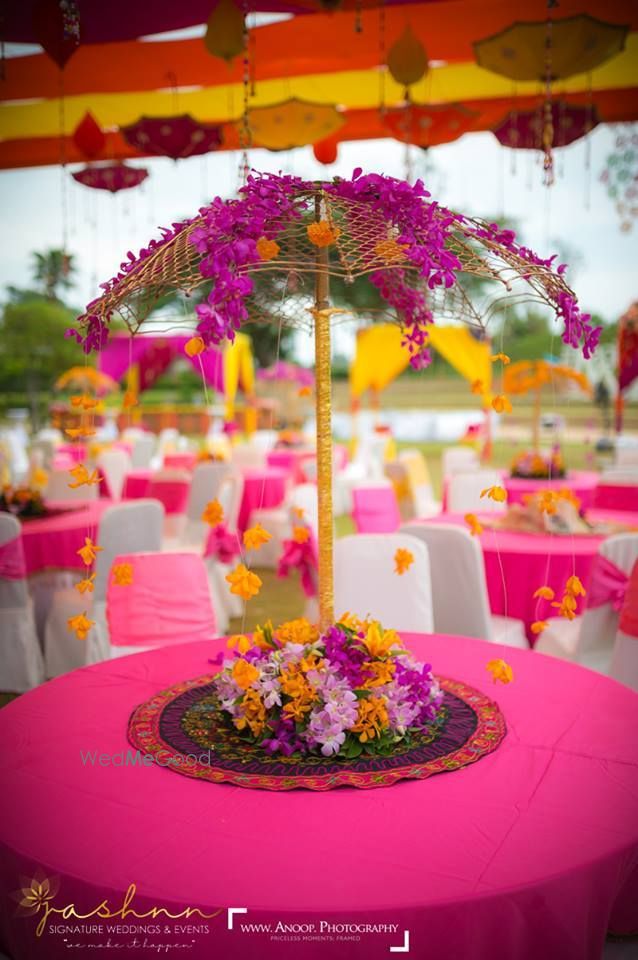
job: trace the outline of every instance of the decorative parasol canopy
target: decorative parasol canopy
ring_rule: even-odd
[[[119,391],[119,386],[117,381],[107,374],[90,367],[75,366],[62,373],[54,385],[57,390],[74,389],[83,391],[92,390],[98,395]]]
[[[543,360],[516,362],[504,368],[503,388],[506,393],[514,395],[524,394],[534,390],[539,390],[548,385],[564,386],[570,383],[575,383],[584,393],[591,394],[592,390],[591,383],[585,374],[563,365],[553,363]]]
[[[222,142],[221,128],[217,125],[199,123],[188,114],[183,114],[178,116],[160,117],[151,117],[143,116],[135,123],[121,128],[121,132],[128,143],[143,153],[158,156],[167,156],[175,160],[203,154],[218,149]]]
[[[258,380],[273,381],[285,381],[298,384],[300,386],[313,387],[315,383],[315,378],[313,372],[308,369],[287,361],[277,361],[276,363],[266,368],[260,369],[257,374]]]
[[[503,146],[515,149],[543,149],[543,132],[544,120],[543,105],[532,111],[511,111],[494,129],[494,135]],[[553,135],[552,147],[564,147],[585,136],[598,124],[599,119],[595,108],[571,105],[561,101],[554,101],[551,105],[551,111]]]
[[[96,189],[106,190],[112,193],[116,193],[122,190],[132,188],[142,183],[148,176],[147,169],[139,167],[132,167],[124,163],[117,163],[113,164],[88,166],[79,171],[72,173],[74,179],[85,186]]]
[[[387,110],[383,121],[397,140],[423,147],[432,146],[453,141],[471,129],[476,115],[461,104],[421,105],[409,103],[406,107]]]
[[[314,103],[293,98],[273,106],[253,108],[248,111],[248,122],[255,146],[260,146],[275,150],[283,150],[314,143],[332,136],[343,126],[344,120],[334,105]]]

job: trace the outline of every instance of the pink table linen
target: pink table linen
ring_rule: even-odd
[[[599,473],[584,471],[569,471],[565,478],[553,480],[541,480],[514,478],[504,475],[503,484],[507,491],[509,503],[518,503],[523,501],[523,497],[528,494],[533,494],[550,489],[554,490],[567,488],[574,493],[581,502],[581,507],[585,510],[594,505],[594,499],[597,485],[600,477]]]
[[[549,601],[533,599],[533,594],[539,586],[549,585],[560,600],[566,580],[575,573],[587,588],[594,557],[604,537],[599,535],[558,536],[485,529],[479,537],[483,553],[490,606],[493,613],[513,617],[524,622],[530,643],[535,643],[536,638],[530,631],[531,622],[558,615]],[[423,522],[455,523],[468,529],[462,514],[444,513]],[[494,521],[494,514],[479,515],[486,522]],[[578,613],[584,609],[583,598],[578,598]]]
[[[288,471],[272,467],[260,469],[249,469],[242,471],[244,482],[243,494],[238,517],[237,530],[241,533],[250,526],[250,515],[253,510],[263,508],[273,508],[281,505],[285,499],[287,481],[289,477]]]
[[[167,469],[180,469],[193,470],[197,463],[197,454],[192,452],[185,452],[181,453],[165,454],[163,460],[163,466]]]
[[[56,446],[55,455],[59,455],[72,460],[74,464],[85,461],[88,455],[88,447],[86,443],[76,442],[78,443],[67,443]]]
[[[51,503],[47,505],[55,509],[64,509],[64,512],[48,517],[30,520],[23,522],[21,539],[23,544],[27,576],[47,570],[83,570],[84,566],[81,559],[77,554],[77,550],[83,546],[85,536],[89,535],[95,538],[100,518],[105,509],[112,505],[109,500],[95,500],[83,504]]]
[[[160,501],[164,505],[165,514],[169,516],[184,513],[186,509],[190,487],[190,480],[168,480],[151,478],[148,485],[146,496]]]
[[[266,460],[269,467],[277,468],[288,472],[295,483],[300,483],[304,482],[304,475],[302,469],[302,464],[310,460],[316,459],[316,452],[310,448],[291,448],[287,449],[277,449],[270,451],[267,455]]]
[[[148,489],[153,473],[152,469],[141,468],[129,471],[126,475],[123,486],[122,495],[122,500],[131,499],[142,499],[148,496]]]
[[[69,954],[63,934],[53,932],[54,925],[72,922],[53,914],[40,938],[33,933],[42,915],[16,917],[11,893],[39,867],[61,883],[53,902],[57,909],[72,902],[84,914],[105,900],[116,911],[131,883],[137,885],[131,908],[141,913],[156,905],[177,914],[189,905],[215,917],[176,922],[205,924],[208,932],[181,935],[162,917],[158,936],[143,933],[151,943],[188,941],[191,959],[236,958],[243,960],[382,960],[409,935],[411,957],[477,960],[600,960],[606,930],[628,932],[638,927],[638,695],[610,679],[568,663],[513,649],[507,651],[515,682],[495,687],[485,669],[495,647],[475,639],[406,635],[406,643],[439,674],[464,680],[496,699],[507,720],[508,734],[497,751],[458,771],[378,789],[273,793],[196,781],[158,766],[126,765],[116,758],[129,749],[126,733],[130,713],[139,704],[179,680],[215,672],[209,659],[225,649],[222,641],[181,644],[75,671],[26,694],[0,711],[0,753],[4,786],[0,796],[0,948],[21,960],[56,960]],[[105,933],[77,933],[71,940],[79,943],[132,942],[132,935]],[[305,933],[277,934],[277,923],[314,925]],[[392,931],[365,932],[359,925],[394,924]],[[81,752],[105,755],[108,765],[81,759]],[[246,910],[228,928],[228,907]],[[270,932],[245,929],[246,924],[270,924]],[[356,925],[327,931],[321,924]],[[150,923],[127,916],[128,925]]]
[[[613,484],[600,481],[594,495],[594,507],[611,510],[635,512],[638,521],[638,483],[632,484]]]

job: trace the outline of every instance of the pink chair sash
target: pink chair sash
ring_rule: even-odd
[[[394,487],[362,488],[353,490],[353,517],[358,533],[374,533],[395,532],[399,527],[401,519]]]
[[[21,537],[17,537],[12,540],[0,545],[0,578],[12,580],[20,580],[25,578],[27,574],[23,545]]]
[[[638,560],[634,565],[632,572],[630,576],[626,594],[620,617],[619,628],[624,634],[638,639]]]
[[[609,603],[615,611],[620,611],[624,601],[629,579],[623,571],[607,558],[601,554],[597,554],[592,563],[590,584],[587,599],[587,608],[595,608]]]

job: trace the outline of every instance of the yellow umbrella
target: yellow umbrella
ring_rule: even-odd
[[[577,384],[584,393],[592,394],[592,387],[586,375],[571,368],[558,364],[554,364],[544,360],[518,362],[505,367],[503,379],[503,393],[515,395],[535,391],[535,397],[533,427],[533,444],[536,451],[539,446],[541,403],[541,392],[543,387],[550,384],[558,386],[563,386],[570,382]]]
[[[54,385],[57,390],[70,389],[75,389],[83,391],[92,390],[97,394],[104,394],[114,392],[119,389],[118,383],[110,376],[91,367],[75,366],[62,373]]]

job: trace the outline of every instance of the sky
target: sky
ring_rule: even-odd
[[[582,141],[556,152],[557,182],[551,189],[542,185],[542,159],[528,152],[504,150],[490,133],[468,134],[451,144],[430,149],[427,154],[415,147],[409,149],[411,173],[422,177],[431,193],[444,204],[468,214],[490,217],[505,215],[517,222],[522,241],[542,255],[567,250],[574,268],[567,275],[584,309],[601,315],[605,321],[615,320],[638,295],[638,229],[622,234],[616,210],[599,178],[614,145],[615,129],[601,125],[589,137],[589,147]],[[80,308],[97,294],[98,284],[113,276],[128,250],[138,251],[161,226],[192,215],[215,195],[232,196],[238,185],[239,154],[221,152],[174,163],[168,159],[133,161],[134,165],[147,167],[150,175],[142,187],[112,195],[76,184],[67,168],[51,167],[0,172],[0,202],[3,213],[4,253],[0,261],[0,291],[9,284],[20,287],[30,285],[32,252],[66,245],[77,263],[77,284],[68,297]],[[316,162],[309,147],[281,154],[256,149],[250,153],[251,166],[260,171],[281,171],[314,178],[350,174],[355,166],[400,177],[406,175],[406,146],[392,140],[340,144],[337,163],[325,168]],[[351,335],[344,331],[337,343],[338,352],[350,353]],[[310,345],[299,337],[299,358],[308,360]]]

